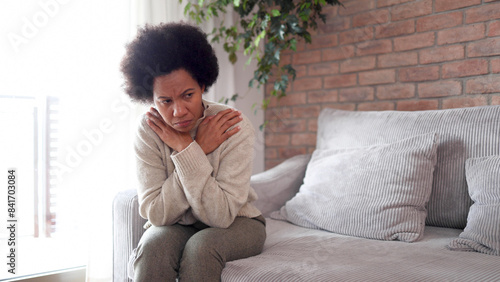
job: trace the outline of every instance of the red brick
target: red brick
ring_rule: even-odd
[[[371,87],[356,87],[354,88],[345,88],[340,90],[339,95],[339,101],[344,102],[352,102],[369,101],[374,99],[374,89]]]
[[[314,146],[316,143],[316,134],[312,133],[294,133],[296,134],[292,134],[291,141],[291,145],[299,146],[302,145],[309,145]]]
[[[289,145],[290,141],[290,136],[287,134],[275,134],[267,133],[266,131],[265,140],[265,145],[266,147],[279,146],[285,146]]]
[[[418,96],[421,98],[431,98],[440,97],[453,96],[457,96],[462,94],[462,85],[460,81],[456,81],[441,81],[429,83],[420,83],[418,86]]]
[[[321,90],[319,91],[313,91],[308,93],[308,98],[307,102],[310,104],[320,103],[337,102],[338,100],[338,91],[336,90]]]
[[[325,89],[334,88],[339,88],[344,87],[355,86],[357,82],[357,76],[354,72],[353,74],[348,74],[329,76],[324,78],[324,87]]]
[[[469,60],[456,62],[444,64],[442,67],[442,78],[463,77],[470,76],[488,74],[488,61],[484,59],[471,59]]]
[[[342,16],[347,15],[351,15],[370,10],[375,8],[375,1],[373,0],[357,0],[353,1],[343,1],[342,3],[344,7],[340,7],[338,11],[338,14]]]
[[[338,10],[339,6],[327,6],[323,7],[323,12],[326,16],[326,20],[327,22],[330,20],[338,17]]]
[[[500,73],[500,58],[494,58],[496,59],[491,59],[490,64],[491,62],[491,69],[492,73]]]
[[[274,148],[266,148],[265,150],[265,154],[266,158],[272,159],[276,159],[278,156],[277,150]]]
[[[448,45],[450,46],[437,47],[420,51],[419,56],[421,64],[426,64],[435,63],[454,60],[463,59],[465,55],[465,49],[463,45]]]
[[[500,105],[500,95],[497,96],[497,95],[493,96],[492,95],[491,104],[492,105]]]
[[[356,43],[365,41],[370,40],[373,38],[373,27],[369,26],[370,27],[366,27],[354,29],[346,31],[340,33],[339,38],[339,44],[343,45],[348,44]]]
[[[378,67],[383,68],[391,67],[406,66],[416,65],[418,62],[418,56],[416,52],[407,52],[403,53],[399,53],[387,54],[378,56]]]
[[[313,49],[326,48],[333,47],[338,45],[338,39],[337,34],[329,34],[327,35],[317,35],[312,38],[312,42],[311,43],[307,45],[307,49]]]
[[[317,119],[309,119],[308,122],[308,131],[311,132],[317,132],[318,127],[318,123]]]
[[[375,27],[375,38],[384,38],[393,37],[411,34],[415,31],[415,21],[413,20],[406,20],[408,21],[404,21],[395,23],[391,23],[378,26]]]
[[[311,106],[298,107],[294,107],[292,111],[292,116],[295,118],[314,117],[317,117],[319,114],[321,107],[316,105],[309,105]]]
[[[364,72],[359,73],[359,84],[362,85],[373,85],[382,84],[393,83],[396,81],[395,74],[395,70],[391,69],[386,69],[388,70],[379,70]]]
[[[297,155],[306,154],[307,151],[305,147],[298,147],[300,148],[292,147],[285,147],[283,148],[279,148],[278,151],[279,157],[282,159],[287,159]]]
[[[354,57],[355,50],[354,46],[350,45],[349,45],[338,47],[336,48],[323,50],[323,61],[327,61],[344,60],[349,58]]]
[[[381,111],[394,110],[395,108],[395,103],[393,102],[370,102],[368,103],[360,103],[357,108],[358,111]]]
[[[438,109],[440,103],[436,100],[406,100],[404,101],[398,101],[396,107],[398,111],[413,111],[430,110],[434,110]]]
[[[269,107],[284,106],[302,105],[306,103],[306,96],[307,96],[305,92],[299,92],[297,93],[289,93],[285,96],[280,98],[272,96],[270,99]]]
[[[500,18],[500,3],[492,4],[494,3],[490,4],[485,4],[480,6],[476,8],[471,8],[466,11],[466,23],[484,22]]]
[[[487,105],[487,100],[485,96],[478,96],[474,97],[464,97],[450,98],[444,99],[442,103],[442,107],[443,109],[456,108],[462,108],[469,107],[482,106]]]
[[[356,54],[357,56],[361,56],[377,54],[381,54],[388,53],[392,51],[392,44],[391,40],[385,39],[383,40],[377,40],[364,42],[357,45],[357,49]]]
[[[287,65],[292,63],[292,54],[286,54],[286,52],[283,52],[280,57],[280,66],[282,66]]]
[[[497,21],[490,23],[488,28],[488,32],[487,36],[489,37],[500,36],[500,21]]]
[[[317,89],[322,89],[322,79],[319,77],[314,77],[310,78],[304,78],[296,79],[293,83],[293,91],[318,90]]]
[[[367,56],[369,57],[352,58],[345,61],[341,63],[340,67],[341,73],[354,72],[373,69],[375,65],[376,60],[374,56]]]
[[[386,23],[389,21],[389,11],[387,10],[374,10],[361,14],[360,14],[353,16],[352,21],[352,26],[355,27],[360,27],[370,25],[374,25]]]
[[[377,6],[378,8],[382,7],[386,7],[395,5],[408,2],[415,1],[413,0],[380,0],[377,2]]]
[[[337,63],[318,63],[320,64],[315,64],[308,66],[308,72],[307,72],[309,76],[326,75],[337,74],[339,71],[339,64]]]
[[[469,57],[478,57],[491,56],[500,55],[500,38],[490,38],[492,39],[481,40],[483,41],[474,42],[468,45],[467,49],[467,53]]]
[[[434,32],[429,32],[427,33],[421,33],[413,35],[400,37],[394,39],[394,47],[395,51],[405,51],[409,50],[418,49],[425,47],[433,46],[435,41],[435,37]]]
[[[462,24],[463,20],[463,12],[459,11],[455,12],[450,13],[433,15],[417,19],[417,32],[423,32],[433,30],[439,30],[452,27],[458,26]]]
[[[299,78],[303,77],[307,75],[307,66],[305,65],[294,65],[293,68],[294,68],[296,73],[296,77]],[[278,74],[276,71],[276,76],[278,76]]]
[[[293,119],[286,119],[282,120],[277,120],[269,121],[269,122],[266,127],[270,132],[277,133],[286,133],[301,132],[306,130],[306,121],[302,119],[301,120]]]
[[[423,0],[401,5],[392,8],[391,15],[391,21],[397,21],[411,18],[415,18],[421,16],[428,15],[432,13],[432,0]]]
[[[427,67],[413,67],[400,69],[399,74],[399,81],[404,82],[408,82],[415,81],[413,82],[435,80],[439,79],[439,66],[431,66]]]
[[[331,19],[327,19],[326,24],[322,24],[324,23],[318,24],[318,30],[319,30],[323,33],[328,34],[335,33],[341,31],[347,30],[350,26],[350,17],[342,17],[338,16]]]
[[[293,56],[293,64],[303,64],[316,63],[321,62],[321,52],[322,51],[319,50],[315,51],[311,51],[296,53]]]
[[[469,79],[466,83],[466,93],[469,94],[476,94],[495,93],[499,93],[500,91],[500,78],[499,74],[494,76],[486,76]]]
[[[471,25],[444,30],[438,32],[438,37],[437,41],[438,45],[449,44],[461,42],[471,41],[481,39],[485,37],[485,27],[483,23]]]
[[[439,12],[451,10],[467,7],[480,4],[482,0],[435,0],[435,8],[436,12]]]
[[[273,121],[280,121],[285,120],[291,118],[291,110],[289,107],[285,108],[281,107],[283,108],[276,108],[270,109],[268,108],[265,113],[265,116],[266,120]]]
[[[377,88],[377,92],[376,97],[379,99],[386,100],[390,100],[403,99],[410,98],[415,96],[415,86],[412,84],[392,84],[390,85],[378,86]]]

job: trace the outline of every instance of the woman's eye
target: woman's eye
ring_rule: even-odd
[[[193,93],[189,93],[184,96],[187,98],[191,98],[194,94]]]
[[[169,99],[165,99],[167,100],[163,100],[162,103],[167,104],[171,102],[171,100]]]

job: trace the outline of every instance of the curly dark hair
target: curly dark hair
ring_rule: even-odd
[[[155,77],[166,75],[176,70],[184,69],[197,81],[200,87],[205,86],[205,92],[216,80],[219,73],[219,66],[214,50],[207,39],[207,35],[199,28],[183,22],[177,23],[164,23],[157,25],[146,25],[138,30],[136,38],[126,45],[126,53],[122,59],[120,68],[125,80],[124,90],[133,100],[150,104],[153,100],[153,85]]]

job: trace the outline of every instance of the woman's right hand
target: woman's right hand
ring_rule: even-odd
[[[195,140],[203,150],[206,155],[212,152],[222,144],[227,139],[238,132],[241,128],[237,126],[229,130],[229,128],[238,123],[243,119],[239,111],[232,109],[227,109],[212,116],[206,117],[204,121],[198,127]]]
[[[149,112],[146,113],[147,118],[146,122],[151,128],[160,138],[167,145],[178,152],[180,152],[186,148],[193,141],[189,133],[180,132],[174,129],[165,122],[163,118],[160,114],[155,108],[151,108]]]

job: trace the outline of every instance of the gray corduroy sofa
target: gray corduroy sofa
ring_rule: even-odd
[[[296,156],[265,172],[252,176],[252,185],[260,197],[256,204],[267,218],[267,238],[262,255],[227,263],[222,275],[222,281],[500,281],[500,105],[470,108],[408,112],[393,111],[375,112],[354,112],[331,109],[323,109],[318,120],[317,144],[314,154]],[[114,258],[114,281],[127,281],[126,271],[128,258],[143,232],[144,219],[139,217],[136,190],[128,190],[117,195],[113,204]]]

